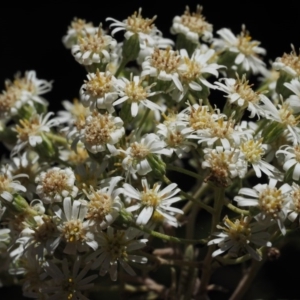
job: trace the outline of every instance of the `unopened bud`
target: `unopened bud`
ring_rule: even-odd
[[[139,38],[138,34],[133,34],[129,39],[124,41],[122,53],[123,57],[123,61],[124,60],[127,62],[135,60],[137,58],[140,51],[140,45]]]
[[[151,167],[152,171],[154,175],[155,176],[159,178],[163,177],[166,173],[166,165],[158,156],[153,154],[149,154],[147,157],[147,160],[148,162]]]

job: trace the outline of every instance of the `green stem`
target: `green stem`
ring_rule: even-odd
[[[137,253],[147,258],[150,260],[154,261],[161,265],[178,266],[183,267],[187,266],[196,267],[200,267],[202,266],[202,262],[197,261],[175,260],[177,259],[166,259],[159,256],[154,255],[141,251]]]
[[[202,181],[203,179],[203,177],[198,174],[180,167],[171,165],[167,165],[166,169],[167,168],[169,170],[175,171],[181,173],[182,173],[195,178]]]
[[[247,210],[243,210],[237,207],[230,203],[226,203],[225,206],[232,211],[238,214],[243,215],[250,215],[250,212]]]
[[[114,76],[117,78],[118,76],[121,72],[127,63],[127,60],[123,58],[120,65],[117,70]]]
[[[68,145],[67,139],[65,137],[61,136],[51,133],[46,133],[45,135],[51,140],[54,142],[64,145]]]
[[[132,223],[129,225],[146,233],[147,233],[152,236],[166,241],[184,244],[200,244],[204,245],[208,242],[207,241],[206,239],[194,240],[196,239],[185,239],[179,238],[172,236],[167,235],[156,231],[151,230],[148,228],[142,225],[139,225]]]
[[[147,109],[139,123],[139,125],[135,135],[138,136],[139,136],[139,135],[144,124],[150,112],[150,110],[148,107]]]
[[[202,297],[206,296],[207,292],[207,288],[210,280],[211,274],[212,261],[213,259],[212,254],[214,251],[217,245],[213,245],[208,248],[208,250],[206,256],[204,260],[203,265],[201,280],[200,279],[201,284],[199,290],[199,296]],[[217,188],[217,186],[215,190],[214,207],[214,212],[212,217],[211,232],[212,233],[215,231],[216,227],[220,220],[225,194],[225,189],[223,188]]]
[[[222,257],[223,256],[218,256],[215,258],[216,260],[217,261],[224,265],[234,265],[243,263],[251,259],[251,255],[249,254],[245,254],[247,255],[244,255],[235,259]]]

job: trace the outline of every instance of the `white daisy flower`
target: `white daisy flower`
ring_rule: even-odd
[[[183,93],[183,87],[181,82],[179,79],[178,69],[180,62],[180,56],[177,51],[174,51],[169,47],[165,49],[161,49],[155,48],[151,56],[146,57],[145,61],[142,64],[142,70],[141,77],[144,77],[148,75],[151,77],[154,77],[160,80],[168,82],[173,82],[178,90]]]
[[[29,251],[33,254],[39,255],[37,256],[41,258],[46,254],[52,255],[58,244],[56,241],[59,235],[56,224],[52,217],[45,215],[37,215],[39,216],[34,216],[22,231],[19,238],[16,241],[17,244],[21,244],[25,251]]]
[[[295,50],[294,46],[292,46],[292,50],[290,54],[284,53],[282,57],[278,57],[273,64],[274,69],[277,70],[283,71],[289,75],[293,77],[297,77],[300,76],[300,53],[298,56]]]
[[[78,188],[74,185],[75,183],[75,177],[74,173],[71,168],[62,169],[58,167],[54,167],[46,172],[42,172],[36,179],[37,186],[36,188],[36,192],[44,203],[49,204],[49,203],[60,202],[67,196],[76,197],[78,192]]]
[[[300,223],[299,215],[300,213],[300,186],[294,182],[293,183],[291,187],[292,187],[292,189],[290,193],[290,198],[291,198],[288,204],[287,212],[288,216],[288,219],[293,222],[298,218],[298,222]]]
[[[155,103],[149,100],[148,98],[157,94],[156,92],[150,92],[150,90],[153,85],[147,86],[145,87],[143,84],[143,79],[138,76],[133,76],[133,79],[131,74],[130,81],[123,76],[118,82],[118,87],[120,99],[116,100],[113,104],[114,106],[127,101],[131,106],[131,113],[132,117],[136,117],[138,113],[139,108],[140,104],[152,110],[157,111],[162,111],[161,107]]]
[[[261,106],[262,110],[261,114],[267,119],[272,120],[282,125],[283,125],[283,129],[285,127],[292,137],[293,143],[296,144],[300,142],[299,129],[297,126],[298,125],[300,120],[299,116],[296,116],[294,111],[291,107],[289,103],[285,102],[284,103],[281,97],[281,103],[283,104],[278,104],[277,107],[266,97],[262,97],[262,102],[265,104]]]
[[[67,33],[64,37],[63,35],[62,41],[64,45],[67,49],[71,49],[74,44],[75,46],[78,42],[79,37],[84,36],[87,34],[85,33],[91,34],[95,34],[93,33],[97,32],[97,28],[93,26],[94,25],[90,22],[87,23],[86,20],[78,18],[74,18],[69,27],[68,28]]]
[[[262,174],[262,172],[269,176],[270,177],[279,176],[280,173],[278,169],[277,169],[272,165],[264,160],[262,158],[268,148],[269,148],[267,144],[262,144],[263,138],[262,138],[258,140],[253,139],[249,139],[249,140],[241,143],[240,148],[242,158],[246,160],[248,162],[247,163],[251,164],[255,172],[257,177],[260,178]]]
[[[94,63],[100,64],[106,64],[113,60],[114,53],[113,52],[118,42],[110,36],[105,34],[102,29],[100,25],[96,32],[92,33],[86,33],[86,35],[78,38],[78,43],[72,46],[72,53],[77,61],[81,64],[86,65],[90,65]]]
[[[26,196],[30,201],[33,197],[34,192],[35,194],[36,188],[35,179],[40,170],[40,165],[38,162],[39,157],[36,153],[32,151],[33,152],[24,152],[22,155],[16,156],[8,160],[4,159],[5,165],[2,166],[1,170],[7,170],[12,176],[20,174],[25,174],[28,176],[21,177],[19,178],[20,184],[26,188]]]
[[[17,142],[13,149],[12,148],[11,157],[18,153],[26,147],[29,146],[33,147],[33,148],[42,143],[43,139],[42,135],[47,132],[50,132],[50,128],[58,125],[58,120],[54,118],[55,119],[49,120],[49,119],[53,114],[51,111],[44,116],[42,115],[33,115],[29,120],[25,119],[21,119],[17,125],[13,129],[17,134]]]
[[[77,126],[77,124],[80,128],[80,124],[87,116],[91,114],[90,109],[85,107],[78,99],[74,99],[72,104],[70,101],[66,100],[62,101],[62,104],[65,110],[59,111],[58,111],[57,115],[59,115],[55,118],[59,121],[60,124],[68,123],[68,127],[61,130],[62,132],[66,131],[70,131],[73,126]]]
[[[293,169],[292,178],[297,181],[300,177],[300,146],[299,144],[295,144],[292,148],[292,146],[285,145],[280,147],[280,148],[281,149],[276,152],[276,156],[283,154],[284,156],[284,160],[283,169],[287,172],[291,169]]]
[[[211,40],[212,36],[213,27],[210,23],[206,22],[205,17],[201,14],[203,8],[199,5],[197,5],[197,9],[195,13],[190,13],[189,7],[187,5],[185,12],[181,17],[177,16],[173,19],[173,23],[171,29],[171,34],[182,34],[186,36],[186,38],[196,44],[198,44],[200,36],[205,42]]]
[[[84,292],[92,288],[94,284],[90,283],[98,277],[96,274],[86,277],[87,273],[91,268],[91,264],[86,264],[80,271],[81,263],[80,259],[76,259],[72,266],[68,261],[65,257],[62,262],[61,270],[53,261],[47,261],[44,269],[47,275],[51,276],[50,284],[46,284],[40,288],[43,295],[50,294],[49,299],[56,300],[64,299],[75,300],[88,300]]]
[[[249,188],[243,188],[239,190],[239,196],[234,197],[234,200],[239,204],[237,205],[242,207],[246,206],[251,207],[257,207],[260,209],[260,213],[255,217],[259,220],[268,223],[273,220],[276,221],[283,235],[285,235],[286,231],[284,224],[287,214],[287,205],[290,199],[288,198],[292,188],[287,183],[283,184],[280,188],[276,188],[277,180],[273,179],[269,179],[269,184],[258,184],[251,189]]]
[[[225,149],[231,149],[231,147],[236,147],[240,145],[242,141],[252,138],[252,130],[248,129],[238,125],[235,126],[235,121],[231,118],[225,120],[227,117],[224,115],[219,115],[214,121],[209,123],[209,127],[207,128],[199,129],[194,132],[190,135],[188,137],[192,139],[197,139],[199,144],[206,143],[208,147],[212,147],[216,143],[220,141],[222,145]]]
[[[119,117],[115,117],[108,113],[104,114],[99,113],[95,111],[91,115],[87,117],[84,125],[82,131],[74,141],[72,145],[76,145],[79,139],[85,145],[86,149],[92,153],[96,153],[105,151],[107,144],[112,145],[116,144],[121,138],[125,134],[125,130],[123,126],[123,120]]]
[[[200,130],[206,129],[210,127],[211,122],[213,122],[220,118],[224,118],[224,115],[220,114],[214,113],[214,111],[210,111],[210,109],[207,105],[203,105],[201,99],[199,104],[196,104],[198,103],[191,105],[189,102],[185,103],[189,106],[188,107],[179,113],[180,119],[187,125],[187,129],[186,132],[190,132],[191,133],[195,131]]]
[[[225,28],[218,31],[217,32],[222,39],[214,39],[213,45],[217,51],[223,51],[227,50],[233,53],[237,53],[234,62],[237,66],[241,66],[244,71],[251,71],[255,74],[260,73],[264,73],[265,69],[265,63],[261,60],[259,56],[267,54],[264,48],[259,47],[260,42],[251,39],[248,30],[247,32],[243,24],[241,34],[236,37],[229,29]]]
[[[89,221],[83,221],[86,217],[87,212],[88,208],[86,204],[82,201],[74,200],[73,203],[70,197],[66,197],[63,202],[63,211],[60,207],[56,206],[53,207],[54,212],[59,219],[59,223],[57,227],[61,234],[59,238],[57,238],[53,244],[57,246],[60,242],[60,241],[64,241],[66,244],[64,251],[67,254],[74,255],[78,252],[83,252],[88,250],[87,246],[91,247],[95,251],[98,247],[98,243],[95,241],[93,231],[92,233]]]
[[[124,170],[133,175],[137,173],[137,174],[141,175],[145,175],[150,172],[152,169],[147,159],[148,156],[152,154],[160,154],[170,156],[172,152],[171,150],[165,148],[167,144],[159,138],[156,134],[152,133],[143,136],[136,141],[130,144],[126,151],[120,150],[118,151],[126,155],[122,162],[122,166]]]
[[[114,231],[113,227],[108,227],[106,233],[102,231],[99,234],[99,245],[100,249],[97,250],[87,258],[87,261],[92,261],[92,268],[95,269],[100,267],[100,275],[104,276],[108,271],[110,276],[111,280],[116,281],[117,279],[118,267],[118,263],[122,266],[127,273],[133,276],[137,275],[129,264],[130,262],[139,263],[143,264],[147,262],[147,258],[137,255],[130,253],[133,251],[138,250],[146,246],[147,239],[135,239],[137,235],[138,231],[132,228],[130,228],[125,231]]]
[[[18,174],[14,176],[13,177],[7,169],[5,172],[1,171],[0,174],[0,199],[2,199],[11,203],[14,197],[14,194],[21,192],[25,193],[26,192],[26,188],[17,180],[14,179],[25,177],[29,177],[28,176],[27,174]]]
[[[299,113],[300,111],[300,85],[299,78],[295,79],[292,79],[290,83],[287,82],[283,84],[285,86],[294,93],[294,95],[290,95],[286,100],[285,102],[289,104],[292,109],[293,109],[295,113]],[[300,63],[299,64],[300,66]]]
[[[4,117],[6,118],[17,114],[20,108],[25,104],[34,105],[34,101],[45,106],[48,104],[46,100],[40,96],[52,90],[52,82],[47,81],[43,79],[38,79],[36,76],[36,72],[32,70],[33,71],[26,71],[24,77],[20,77],[20,73],[16,75],[14,81],[6,80],[5,83],[5,90],[0,95],[0,117]]]
[[[119,176],[116,177],[108,178],[101,182],[101,186],[95,190],[91,186],[89,190],[84,192],[89,200],[87,204],[88,209],[86,219],[89,220],[91,225],[99,226],[101,230],[100,231],[105,229],[114,222],[117,217],[119,216],[119,212],[123,206],[123,204],[119,196],[123,192],[123,188],[116,188],[116,186],[123,178]]]
[[[161,33],[154,24],[156,17],[155,15],[152,19],[145,18],[142,17],[141,13],[142,9],[140,7],[137,13],[137,11],[126,19],[122,21],[122,22],[110,17],[105,20],[114,22],[109,26],[114,28],[111,33],[113,35],[120,31],[125,31],[125,35],[124,35],[127,40],[134,34],[138,34],[140,43],[146,42],[153,46],[154,43],[152,39],[159,34],[160,36]]]
[[[242,158],[239,150],[234,148],[229,149],[225,149],[220,146],[216,146],[215,149],[207,148],[203,149],[204,155],[204,160],[202,163],[202,168],[210,168],[210,176],[206,179],[216,183],[222,186],[226,186],[230,183],[232,178],[238,177],[240,178],[244,178],[247,171],[247,165],[246,161]]]
[[[181,200],[179,196],[173,197],[181,191],[177,188],[177,184],[173,183],[169,185],[160,191],[161,183],[158,182],[154,184],[152,188],[150,188],[146,178],[143,178],[141,182],[142,183],[143,191],[139,191],[134,188],[129,184],[125,183],[123,186],[125,195],[131,198],[139,201],[138,203],[128,207],[126,210],[130,212],[139,210],[139,213],[136,222],[139,225],[146,225],[156,210],[159,213],[167,219],[168,219],[172,222],[176,222],[176,218],[173,216],[173,212],[182,214],[183,211],[170,205]]]
[[[224,84],[220,82],[215,82],[217,89],[222,91],[227,94],[225,97],[228,97],[230,104],[235,104],[243,108],[247,108],[250,112],[250,118],[257,116],[259,116],[262,109],[259,104],[261,100],[264,95],[256,92],[252,89],[252,85],[250,85],[245,75],[243,75],[241,80],[237,74],[237,79],[229,78],[223,78],[219,81],[224,81]]]
[[[270,237],[269,233],[265,232],[263,227],[257,222],[251,223],[250,224],[251,218],[242,216],[240,219],[236,219],[233,223],[228,217],[225,217],[223,221],[225,225],[225,227],[217,225],[217,229],[222,229],[222,232],[217,232],[212,234],[217,237],[209,241],[207,245],[212,245],[217,244],[220,249],[213,251],[212,256],[214,257],[223,253],[227,251],[230,256],[237,257],[242,255],[247,252],[255,259],[259,261],[262,259],[261,254],[257,252],[257,247],[268,246],[266,247],[271,247],[271,242],[269,242]]]
[[[109,72],[100,72],[97,69],[96,73],[89,73],[87,76],[88,80],[83,84],[80,90],[80,96],[82,103],[85,107],[90,107],[90,110],[99,109],[105,109],[110,112],[113,112],[114,110],[112,106],[113,101],[118,98],[118,90],[117,79]]]
[[[21,79],[18,75],[13,82],[14,83],[10,83],[13,87],[18,88],[22,93],[21,100],[23,103],[33,101],[39,103],[43,105],[47,105],[48,104],[46,100],[40,96],[52,90],[52,81],[48,81],[43,79],[38,79],[36,76],[36,72],[33,70],[25,72],[25,76]]]
[[[207,49],[207,51],[203,53],[200,49],[196,49],[190,59],[188,53],[185,49],[181,49],[180,52],[181,60],[180,64],[177,69],[180,81],[183,86],[183,92],[177,100],[181,100],[188,90],[189,89],[196,91],[201,91],[203,88],[201,84],[209,88],[215,89],[216,87],[212,84],[207,81],[206,77],[211,74],[217,77],[219,74],[217,70],[220,68],[224,67],[224,66],[209,62],[215,54],[215,51],[212,49]]]

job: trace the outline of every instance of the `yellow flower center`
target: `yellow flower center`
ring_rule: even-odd
[[[146,158],[149,153],[150,152],[148,148],[142,144],[136,142],[131,144],[131,156],[137,159],[141,160],[145,158]]]
[[[247,141],[242,144],[241,144],[240,148],[243,153],[244,153],[245,157],[246,160],[251,163],[255,163],[261,160],[261,158],[264,153],[264,151],[262,147],[262,143],[263,139],[261,139],[256,141],[252,140]]]
[[[212,31],[212,25],[208,23],[205,21],[205,17],[201,14],[202,10],[202,7],[198,5],[197,8],[196,12],[195,12],[191,14],[189,10],[189,7],[186,7],[186,9],[184,13],[181,17],[181,22],[182,24],[190,29],[190,31],[197,33],[200,37],[205,31]]]
[[[88,208],[87,219],[91,219],[96,220],[99,222],[102,222],[107,214],[110,213],[112,205],[112,201],[111,196],[107,194],[100,191],[95,191],[93,190],[91,194],[87,195],[90,200],[88,204]]]
[[[290,54],[284,53],[281,59],[280,60],[281,62],[295,71],[298,75],[299,77],[300,73],[300,55],[297,55],[294,48]]]
[[[241,78],[243,79],[237,78],[234,88],[236,92],[237,93],[247,102],[258,103],[260,99],[259,94],[259,93],[254,92],[252,88],[252,85],[249,85],[249,81],[247,80],[245,75]]]
[[[104,97],[106,93],[110,92],[112,85],[112,76],[111,74],[101,73],[97,69],[95,76],[91,77],[88,81],[85,81],[85,84],[86,92],[90,95],[94,97]]]
[[[284,203],[284,197],[282,194],[281,190],[277,189],[276,187],[272,188],[268,187],[260,193],[259,198],[259,205],[260,209],[266,213],[268,215],[272,216],[273,218],[277,218],[278,214],[281,210]]]
[[[257,56],[256,52],[253,50],[261,43],[256,41],[251,41],[252,39],[248,32],[247,32],[244,28],[239,36],[237,36],[238,42],[237,47],[240,51],[242,53],[246,56],[252,56],[250,55]]]
[[[31,120],[23,119],[19,120],[20,125],[16,125],[15,129],[17,133],[17,137],[22,141],[28,141],[30,136],[35,135],[39,132],[40,126],[41,126],[40,121],[38,116],[35,116],[30,119]]]
[[[287,103],[283,103],[283,104],[279,110],[279,114],[280,118],[281,119],[283,124],[292,126],[294,127],[298,125],[300,118],[300,116],[295,117],[293,113],[294,113],[293,109]]]
[[[68,184],[68,180],[69,178],[67,174],[62,170],[49,170],[46,174],[44,178],[41,183],[44,193],[48,195],[52,195],[57,193],[61,193],[66,190],[70,191],[72,189]]]
[[[78,42],[80,47],[80,51],[83,53],[89,51],[96,53],[101,54],[102,50],[107,49],[109,46],[111,42],[111,37],[107,35],[103,35],[102,30],[103,29],[99,28],[97,33],[93,35],[88,33],[85,35],[87,36],[79,37]]]
[[[135,81],[130,81],[126,86],[124,91],[127,96],[128,96],[130,101],[133,102],[138,102],[142,100],[145,100],[148,96],[148,89],[151,87],[148,87],[144,88],[141,81],[140,81],[137,83],[133,82]]]
[[[143,192],[141,192],[141,201],[144,206],[151,206],[155,208],[156,207],[159,205],[162,199],[161,198],[155,190],[156,184],[154,184],[153,188],[148,190],[145,189],[145,187]]]
[[[86,237],[86,232],[83,227],[82,221],[78,220],[71,220],[65,222],[62,229],[62,235],[67,242],[73,243],[77,242],[81,242],[85,241]]]
[[[240,220],[236,219],[233,223],[229,218],[225,217],[224,223],[228,226],[226,227],[221,227],[226,231],[227,231],[229,237],[233,240],[244,244],[248,244],[251,236],[251,229],[248,221],[244,220],[242,216]]]
[[[155,48],[153,53],[151,57],[151,65],[159,71],[164,71],[168,74],[171,74],[176,72],[180,62],[180,55],[175,51],[171,50],[171,48],[169,47],[165,49],[161,49]]]
[[[153,24],[156,18],[156,16],[155,16],[151,19],[146,18],[146,19],[143,18],[141,14],[141,9],[142,11],[141,7],[138,12],[134,12],[130,17],[129,16],[125,22],[126,24],[126,30],[130,31],[134,33],[139,33],[141,32],[147,34],[151,33],[154,27],[154,24]]]
[[[203,106],[201,105],[197,108],[191,107],[191,110],[189,118],[189,123],[191,127],[195,130],[197,130],[209,128],[212,121],[212,117],[207,106]]]
[[[85,139],[87,143],[94,145],[99,145],[106,144],[110,140],[111,134],[115,129],[115,125],[113,121],[111,121],[111,120],[107,114],[103,115],[99,113],[95,112],[92,119],[85,127]]]

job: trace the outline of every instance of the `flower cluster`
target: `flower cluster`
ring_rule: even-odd
[[[156,16],[144,19],[141,8],[123,21],[107,18],[110,24],[107,31],[81,19],[74,19],[63,39],[64,46],[70,50],[76,61],[86,68],[86,78],[79,89],[78,100],[62,102],[64,109],[56,113],[48,111],[48,102],[42,97],[52,89],[52,82],[37,78],[35,71],[28,71],[5,82],[0,98],[0,140],[11,151],[9,157],[0,158],[0,246],[1,272],[13,282],[22,276],[23,292],[26,297],[38,299],[84,299],[108,285],[106,280],[120,281],[120,290],[156,293],[158,298],[163,296],[152,277],[152,271],[164,264],[172,267],[173,278],[180,278],[180,286],[186,286],[188,272],[192,282],[187,295],[178,289],[178,298],[187,299],[193,293],[201,298],[206,293],[212,266],[218,259],[224,264],[236,264],[250,259],[265,260],[267,249],[289,230],[299,228],[300,200],[300,128],[299,124],[300,100],[300,58],[294,50],[275,60],[272,70],[268,71],[262,57],[265,53],[259,42],[251,38],[244,24],[240,34],[236,36],[228,28],[219,29],[214,37],[213,28],[202,14],[202,7],[197,6],[196,13],[187,8],[183,14],[174,18],[171,33],[176,35],[176,43],[163,37],[162,33],[155,25]],[[209,246],[201,273],[202,279],[198,278],[199,256],[192,243]],[[208,220],[207,214],[213,215],[210,233],[195,221]],[[253,75],[264,75],[264,81],[258,86],[252,83]],[[129,275],[134,277],[132,284],[144,284],[140,289],[127,284]],[[124,41],[118,42],[113,35],[124,30]],[[212,102],[211,90],[218,94],[221,104]],[[159,245],[155,237],[165,241],[165,249],[158,249]],[[181,226],[187,226],[186,238],[182,237]],[[175,246],[175,243],[189,243],[188,247]],[[208,233],[205,239],[194,238]],[[168,296],[176,290],[170,286]],[[224,213],[223,206],[232,211]],[[143,298],[154,298],[151,293]],[[180,177],[175,177],[174,172],[180,173]]]

